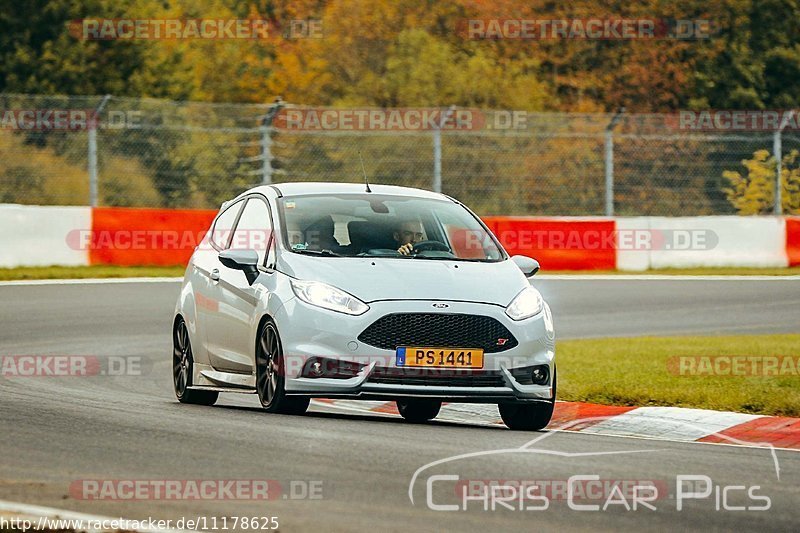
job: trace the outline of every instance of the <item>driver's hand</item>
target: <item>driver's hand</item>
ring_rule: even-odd
[[[400,254],[405,255],[409,255],[412,253],[413,249],[413,245],[412,243],[408,243],[404,245],[403,245],[397,250]]]

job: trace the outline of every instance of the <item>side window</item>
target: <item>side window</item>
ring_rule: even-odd
[[[212,229],[211,238],[212,243],[219,249],[222,250],[226,248],[229,240],[230,234],[238,214],[243,204],[243,201],[239,201],[229,207],[217,217],[216,221]]]
[[[259,256],[259,264],[263,265],[272,233],[272,226],[267,205],[261,198],[251,197],[247,202],[234,232],[230,248],[243,250],[250,249],[255,250]]]
[[[474,222],[461,219],[451,213],[438,213],[437,217],[444,230],[446,236],[453,251],[457,257],[467,259],[499,259],[502,255],[486,233],[481,229],[467,227],[468,223],[471,227]],[[462,216],[467,217],[468,213],[464,212]]]

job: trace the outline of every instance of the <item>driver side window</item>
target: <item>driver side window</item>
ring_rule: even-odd
[[[247,202],[234,232],[231,244],[231,249],[245,250],[249,249],[257,252],[260,265],[264,265],[267,253],[272,237],[272,226],[269,209],[265,201],[258,197],[250,197]]]
[[[446,214],[437,216],[452,249],[456,256],[465,259],[496,259],[500,257],[499,252],[486,234],[481,230],[474,228],[466,228],[464,222],[455,217]]]

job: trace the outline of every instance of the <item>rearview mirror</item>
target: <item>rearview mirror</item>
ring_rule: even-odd
[[[249,284],[252,285],[258,275],[258,266],[259,258],[257,252],[251,249],[241,250],[234,250],[228,249],[219,253],[218,258],[223,265],[229,268],[243,271]]]
[[[526,277],[531,277],[535,275],[540,269],[540,265],[538,261],[532,258],[525,256],[520,255],[516,255],[511,257],[512,261],[517,265]]]

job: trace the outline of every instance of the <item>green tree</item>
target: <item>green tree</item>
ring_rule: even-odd
[[[797,83],[800,72],[800,27],[797,23],[797,16],[800,6],[796,0],[727,0],[715,6],[711,14],[716,31],[712,39],[699,43],[693,84],[689,87],[692,107],[698,108],[759,109],[797,106],[800,102],[800,90]]]
[[[14,0],[0,0],[0,24],[4,30],[0,34],[0,91],[43,94],[97,94],[112,93],[118,95],[139,94],[146,88],[129,83],[142,62],[145,49],[131,42],[93,41],[82,40],[70,34],[70,21],[88,17],[120,18],[126,16],[126,5],[112,0],[84,0],[77,2],[70,0],[30,0],[22,3]]]

